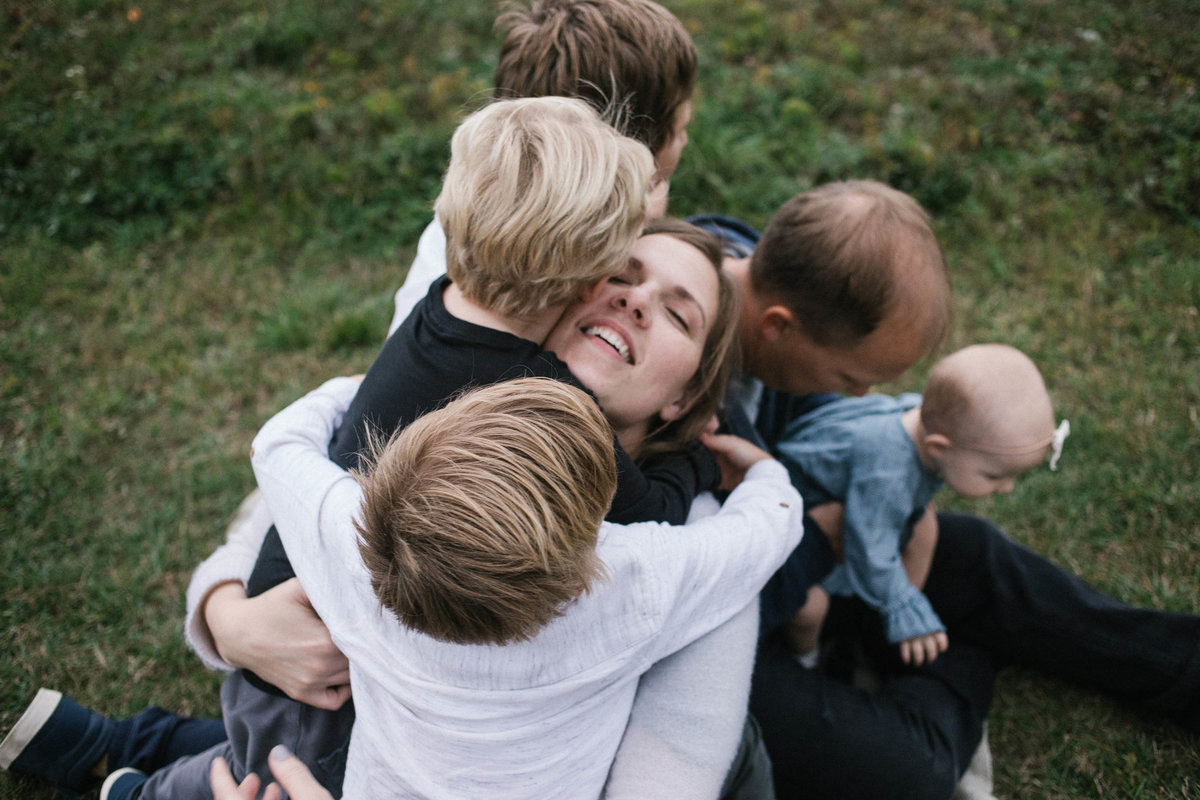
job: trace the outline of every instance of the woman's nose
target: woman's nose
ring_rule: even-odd
[[[627,312],[638,322],[645,322],[648,318],[646,311],[646,300],[643,293],[635,287],[623,293],[616,298],[616,303],[618,307]]]

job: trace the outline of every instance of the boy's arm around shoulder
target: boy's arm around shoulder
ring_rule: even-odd
[[[357,390],[358,380],[338,377],[322,385],[271,418],[261,429],[252,444],[251,462],[258,485],[272,514],[290,560],[316,611],[331,626],[329,600],[347,594],[346,571],[362,571],[352,520],[361,504],[361,491],[351,475],[328,459],[326,445]]]
[[[662,624],[662,655],[669,654],[722,624],[750,603],[799,542],[803,531],[803,505],[799,494],[790,483],[786,469],[779,462],[769,459],[750,465],[744,481],[731,493],[718,514],[685,526],[633,526],[630,536],[647,536],[647,558],[652,558],[665,615]]]

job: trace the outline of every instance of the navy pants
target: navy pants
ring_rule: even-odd
[[[107,752],[109,771],[124,767],[133,767],[149,774],[183,757],[204,751],[226,739],[226,732],[222,720],[184,717],[157,707],[150,707],[134,716],[117,721]]]
[[[990,702],[996,669],[1017,664],[1079,686],[1097,690],[1138,710],[1170,718],[1190,731],[1200,733],[1200,617],[1134,608],[1114,600],[1012,540],[987,521],[967,515],[939,514],[940,535],[925,593],[949,629],[951,648],[930,666],[918,669],[889,668],[877,693],[860,691],[841,678],[799,667],[774,633],[761,641],[751,696],[751,709],[760,724],[772,763],[779,800],[801,797],[949,798],[977,747]]]

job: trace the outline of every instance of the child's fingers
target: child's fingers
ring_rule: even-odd
[[[220,757],[215,757],[212,762],[210,768],[210,780],[213,793],[216,798],[236,798],[238,788],[226,761]]]
[[[331,796],[316,780],[303,762],[293,756],[291,752],[283,745],[278,745],[269,753],[269,766],[276,779],[294,800],[331,800]]]
[[[259,777],[255,773],[251,773],[238,785],[226,761],[220,757],[215,757],[210,767],[210,780],[214,800],[253,800],[257,796],[260,783]]]

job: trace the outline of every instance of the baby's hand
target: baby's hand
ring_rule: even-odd
[[[902,661],[906,664],[919,667],[924,664],[931,663],[942,653],[948,649],[948,635],[944,632],[939,631],[933,633],[925,634],[900,642],[900,653]]]
[[[746,473],[754,464],[771,458],[770,454],[743,438],[729,434],[706,433],[701,433],[700,440],[714,454],[722,472],[722,480],[719,488],[723,490],[731,490],[737,487],[744,478]]]

